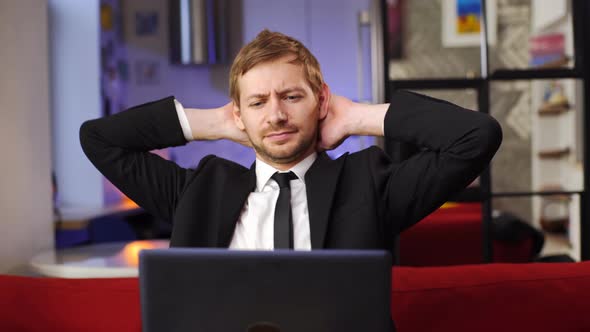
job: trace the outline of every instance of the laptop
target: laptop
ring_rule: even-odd
[[[264,251],[241,251],[222,249],[172,248],[141,251],[139,272],[142,324],[144,332],[182,331],[231,332],[298,332],[354,331],[393,332],[390,309],[391,291],[391,257],[387,251],[358,251],[336,250],[300,251],[286,250]]]

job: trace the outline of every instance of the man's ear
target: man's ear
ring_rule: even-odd
[[[330,104],[330,101],[331,93],[328,85],[324,83],[320,92],[318,100],[319,108],[319,119],[322,120],[327,116]]]
[[[241,116],[241,112],[236,102],[234,100],[233,107],[233,112],[232,110],[234,121],[235,123],[238,128],[243,131],[245,130],[245,127],[242,121]]]

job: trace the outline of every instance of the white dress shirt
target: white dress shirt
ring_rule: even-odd
[[[241,249],[270,250],[274,249],[274,220],[275,208],[280,189],[276,181],[271,178],[278,170],[257,158],[255,170],[256,174],[256,187],[254,192],[250,193],[243,207],[237,222],[230,245],[230,249]],[[317,154],[313,153],[300,162],[288,171],[292,171],[298,178],[290,181],[291,191],[291,206],[292,212],[294,248],[300,250],[311,250],[309,217],[305,181],[305,174],[317,158]],[[175,100],[176,111],[186,140],[193,141],[192,131],[182,105]]]

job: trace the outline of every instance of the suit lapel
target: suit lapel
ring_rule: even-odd
[[[343,159],[331,160],[325,153],[321,153],[306,174],[305,179],[310,223],[311,243],[312,249],[318,249],[323,248],[331,210],[333,198],[343,163]]]
[[[218,237],[218,245],[222,247],[229,247],[240,213],[246,201],[249,194],[254,190],[256,182],[255,165],[254,163],[249,170],[240,174],[236,177],[226,178],[222,192],[223,197],[220,197],[219,211],[220,223]]]

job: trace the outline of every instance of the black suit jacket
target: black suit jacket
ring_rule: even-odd
[[[488,164],[500,144],[502,135],[499,124],[488,115],[464,109],[447,102],[405,91],[394,92],[384,123],[385,137],[422,146],[421,152],[401,163],[393,163],[381,149],[373,147],[332,160],[322,152],[305,176],[310,223],[311,241],[312,248],[384,249],[391,250],[395,235],[420,220],[441,205],[452,195],[467,186]],[[210,155],[202,159],[195,169],[185,169],[148,151],[186,144],[175,109],[173,96],[161,100],[141,105],[112,116],[85,122],[79,131],[83,150],[94,165],[115,185],[138,204],[156,216],[173,222],[171,246],[181,247],[228,247],[242,208],[249,194],[255,187],[254,165],[249,169],[230,161]]]

